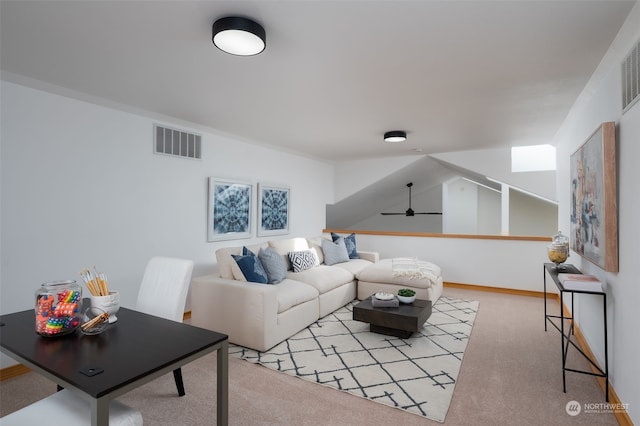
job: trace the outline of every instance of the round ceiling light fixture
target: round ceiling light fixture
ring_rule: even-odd
[[[212,40],[215,46],[227,53],[240,56],[250,56],[259,54],[266,48],[266,34],[264,29],[261,25],[250,19],[241,17],[231,17],[218,18],[213,24],[212,29]]]
[[[384,139],[386,142],[393,143],[402,142],[406,140],[407,139],[407,135],[405,131],[401,131],[397,130],[399,131],[390,131],[385,133],[384,135]]]

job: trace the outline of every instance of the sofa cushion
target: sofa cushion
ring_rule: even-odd
[[[325,263],[324,258],[324,254],[322,248],[322,241],[325,240],[329,240],[330,242],[330,238],[324,238],[320,236],[319,237],[309,238],[307,238],[307,241],[309,248],[316,251],[316,255],[318,259],[318,262],[321,264]]]
[[[308,249],[307,250],[295,251],[290,252],[288,256],[294,272],[299,272],[307,270],[319,265],[316,255],[314,250]]]
[[[231,255],[236,262],[242,273],[242,274],[246,281],[265,284],[269,282],[267,274],[259,258],[252,252],[245,247],[243,247],[243,255]]]
[[[270,240],[268,243],[269,246],[273,248],[276,252],[282,256],[284,261],[287,266],[287,270],[292,270],[292,266],[288,256],[289,252],[295,251],[308,250],[309,246],[305,238],[290,238],[288,239],[274,240]]]
[[[341,286],[354,280],[354,275],[342,268],[335,266],[320,265],[308,270],[300,272],[289,272],[288,277],[294,280],[303,282],[312,286],[318,290],[320,294],[322,294]]]
[[[437,285],[441,280],[441,271],[440,267],[432,263],[424,261],[418,261],[423,268],[430,271],[428,278],[415,278],[408,276],[394,276],[393,269],[393,259],[383,259],[376,263],[371,264],[356,274],[357,279],[362,282],[377,283],[392,284],[404,286],[408,286],[414,288],[428,288],[433,285]]]
[[[339,238],[334,242],[326,240],[322,240],[322,248],[324,255],[325,264],[329,266],[349,261],[349,255],[343,238]]]
[[[236,255],[230,255],[229,258],[231,258],[233,262],[233,264],[231,268],[232,272],[232,279],[239,281],[241,281],[246,282],[247,280],[241,270],[234,258],[232,257]]]
[[[346,247],[349,254],[349,258],[358,260],[359,256],[357,252],[356,242],[356,238],[354,232],[349,235],[344,237]],[[332,240],[335,242],[337,239],[341,237],[339,234],[331,233]]]
[[[219,273],[221,278],[230,279],[239,279],[234,276],[232,269],[237,268],[237,265],[235,261],[231,256],[233,254],[242,256],[243,246],[234,246],[232,247],[225,247],[221,248],[216,251],[216,257]],[[246,247],[254,253],[258,253],[260,248],[268,246],[265,242],[264,244],[252,245]]]
[[[335,266],[346,270],[355,276],[358,276],[359,272],[363,270],[369,266],[373,264],[373,263],[367,260],[363,259],[351,259],[347,262],[341,263],[335,265]]]
[[[260,249],[258,256],[267,274],[268,278],[270,284],[277,284],[287,277],[287,269],[283,259],[275,250],[268,246],[266,249]]]
[[[278,309],[278,313],[284,312],[293,307],[319,297],[319,292],[313,287],[304,283],[290,279],[285,279],[275,286],[278,290],[277,295]]]

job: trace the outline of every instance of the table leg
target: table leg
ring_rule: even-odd
[[[228,347],[228,341],[225,341],[217,351],[217,425],[228,425]]]
[[[604,345],[605,367],[605,396],[606,402],[609,402],[609,378],[608,369],[609,371],[608,364],[608,339],[607,316],[607,310],[606,306],[607,304],[606,297],[606,293],[603,293],[603,304],[604,326]]]
[[[91,426],[109,426],[109,400],[105,397],[97,399],[92,399],[90,404],[91,406]]]
[[[544,265],[543,266],[543,288],[544,308],[544,327],[545,333],[547,330],[547,302],[546,281],[546,269]]]
[[[564,292],[560,290],[560,305],[561,335],[562,365],[563,383],[563,392],[566,393],[566,364],[567,352],[565,348],[564,317],[564,309],[563,311],[564,304],[564,300],[563,298]]]
[[[568,334],[572,335],[571,334],[575,335],[574,322],[574,305],[575,307],[574,301],[574,297],[575,293],[573,292],[571,292],[571,332]]]

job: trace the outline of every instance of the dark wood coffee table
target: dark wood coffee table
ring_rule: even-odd
[[[412,304],[400,304],[399,307],[389,307],[381,308],[372,306],[371,296],[354,306],[353,311],[353,319],[359,321],[369,323],[371,332],[403,338],[409,338],[414,332],[419,331],[430,316],[432,312],[432,301],[416,299]]]

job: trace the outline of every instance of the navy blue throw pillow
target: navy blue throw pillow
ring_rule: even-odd
[[[267,284],[269,282],[267,274],[262,264],[256,255],[245,247],[243,247],[243,255],[232,255],[233,258],[242,272],[246,280],[251,282]]]
[[[356,238],[354,232],[344,238],[346,248],[350,259],[359,259],[359,256],[357,252],[356,243]],[[341,236],[332,232],[331,235],[333,243],[336,242]]]

